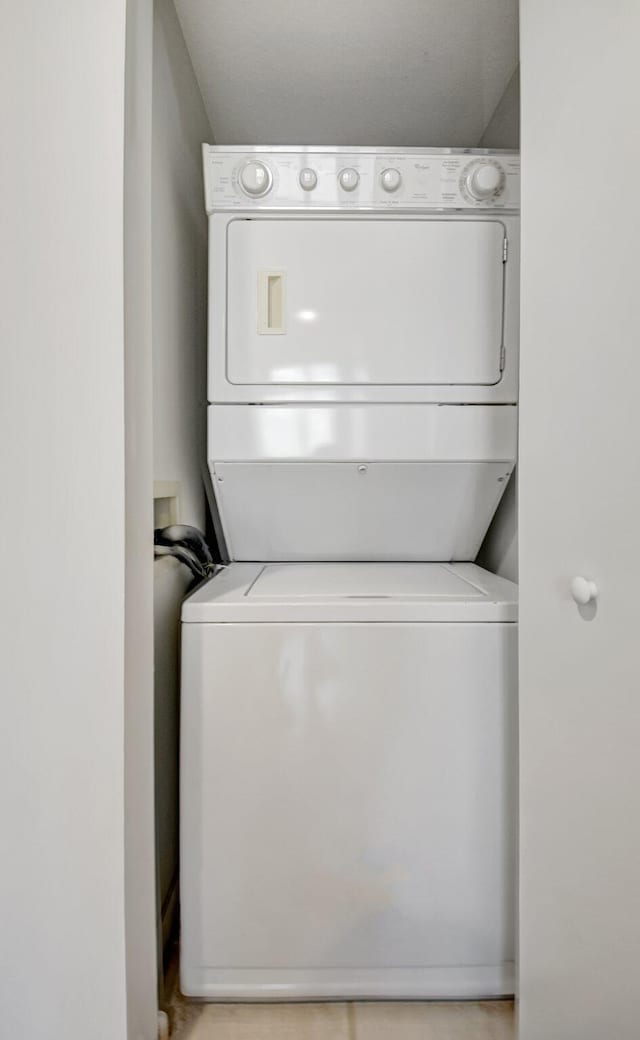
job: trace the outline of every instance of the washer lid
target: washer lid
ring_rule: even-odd
[[[410,563],[288,563],[256,564],[234,563],[198,589],[184,603],[182,613],[183,622],[456,622],[517,621],[517,586],[472,564]]]
[[[305,563],[292,566],[285,564],[272,564],[264,567],[247,594],[250,598],[271,599],[288,599],[300,597],[306,600],[311,599],[371,598],[375,599],[395,597],[427,599],[457,597],[482,598],[484,594],[481,589],[446,566],[395,562],[391,563]]]

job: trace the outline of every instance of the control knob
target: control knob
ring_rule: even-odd
[[[392,168],[386,168],[381,175],[381,184],[383,189],[387,192],[391,193],[397,191],[402,182],[402,177],[399,170]]]
[[[311,191],[317,186],[317,174],[312,168],[306,167],[299,172],[299,183],[303,190],[307,191]]]
[[[344,191],[353,191],[358,185],[360,178],[359,174],[354,168],[345,168],[339,172],[339,182]]]
[[[241,170],[239,179],[241,186],[245,193],[253,197],[261,197],[268,193],[272,185],[272,175],[270,170],[263,162],[256,160],[252,160],[245,163]]]
[[[502,169],[497,163],[491,162],[487,163],[475,162],[468,168],[466,176],[466,188],[471,197],[479,202],[490,198],[498,193],[504,184],[504,174]]]

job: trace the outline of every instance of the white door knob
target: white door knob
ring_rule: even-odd
[[[596,583],[578,575],[572,579],[571,586],[571,593],[574,600],[578,605],[585,605],[597,598],[598,594],[598,589]]]

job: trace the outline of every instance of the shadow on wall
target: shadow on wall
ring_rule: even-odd
[[[520,71],[518,66],[513,74],[479,142],[479,147],[505,149],[519,149],[520,143]]]
[[[517,503],[517,470],[513,474],[480,550],[476,562],[481,566],[510,580],[517,582],[518,576]],[[519,149],[520,133],[520,71],[518,65],[479,143],[479,147],[506,149]]]
[[[200,465],[205,455],[205,383],[207,290],[207,222],[203,204],[201,144],[214,139],[172,0],[157,0],[154,4],[152,128],[152,259],[153,475],[155,484],[169,484],[178,488],[174,521],[204,528],[205,504]],[[189,570],[175,559],[163,558],[154,563],[154,619],[156,806],[159,901],[162,912],[162,938],[165,944],[175,916],[178,858],[178,769],[180,626],[181,603],[192,579]]]
[[[517,583],[518,577],[517,503],[517,470],[514,470],[510,480],[477,557],[476,563],[488,570]]]
[[[156,811],[158,872],[163,928],[163,947],[166,945],[172,925],[177,875],[178,785],[179,698],[177,694],[179,682],[180,658],[180,617],[181,601],[193,580],[189,570],[174,558],[166,557],[154,561],[154,636],[155,708]]]

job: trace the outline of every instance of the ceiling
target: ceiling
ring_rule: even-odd
[[[518,0],[237,0],[174,0],[217,144],[321,144],[399,146],[475,146],[479,141],[514,72],[518,59]]]

